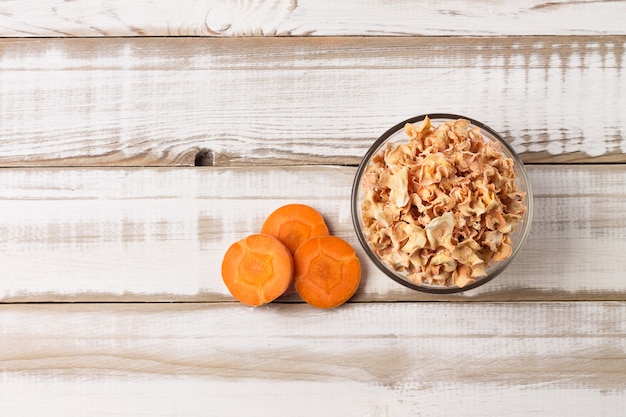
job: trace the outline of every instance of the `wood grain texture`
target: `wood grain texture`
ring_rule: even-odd
[[[197,153],[207,149],[214,165],[333,164],[357,164],[374,140],[393,125],[409,117],[430,112],[451,112],[478,119],[500,131],[527,162],[626,162],[626,148],[625,37],[413,38],[365,38],[121,39],[0,40],[0,166],[97,166],[193,165]]]
[[[359,246],[351,221],[350,196],[355,169],[350,167],[180,168],[92,169],[0,169],[0,205],[3,215],[0,221],[0,264],[4,269],[0,294],[2,302],[93,301],[196,301],[219,302],[232,300],[221,280],[221,258],[231,243],[259,230],[266,216],[281,205],[294,202],[308,204],[318,209],[325,218],[332,233],[345,239],[355,247],[363,265],[363,284],[353,301],[464,300],[625,300],[626,238],[626,166],[529,166],[535,199],[534,220],[529,239],[507,272],[486,285],[458,296],[435,296],[411,291],[392,281],[376,269]],[[296,296],[290,296],[282,301],[300,301]]]
[[[120,0],[102,1],[23,0],[3,2],[0,6],[0,37],[98,36],[347,36],[424,36],[440,35],[475,36],[513,35],[571,35],[626,34],[621,17],[626,15],[626,4],[622,1],[586,1],[572,0],[553,2],[544,0],[467,2],[460,0],[432,1],[371,1],[364,5],[360,0],[347,0],[339,3],[326,0],[241,0],[165,1],[143,0],[129,2]]]
[[[626,303],[393,303],[348,305],[327,312],[304,305],[272,305],[255,309],[235,304],[212,305],[182,304],[94,305],[0,305],[0,414],[15,416],[45,415],[52,416],[82,415],[115,416],[137,415],[180,416],[218,416],[229,415],[318,416],[321,409],[329,416],[452,415],[462,409],[465,416],[502,415],[622,416],[626,410]]]
[[[225,0],[101,1],[24,0],[0,2],[0,395],[0,416],[295,416],[484,415],[626,416],[626,101],[624,71],[626,64],[626,1],[429,1]],[[389,127],[408,117],[429,112],[452,112],[475,118],[500,131],[529,165],[535,200],[534,224],[528,242],[506,273],[483,287],[455,296],[433,296],[408,290],[377,271],[358,244],[352,228],[349,198],[356,165],[373,141]],[[219,275],[222,256],[232,242],[258,230],[267,215],[281,205],[294,202],[312,205],[323,214],[332,232],[354,245],[363,265],[363,284],[351,302],[329,311],[308,307],[294,293],[257,309],[233,301]]]

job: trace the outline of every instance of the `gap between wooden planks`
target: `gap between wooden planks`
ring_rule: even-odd
[[[452,297],[428,295],[406,289],[380,273],[367,258],[356,239],[350,214],[350,196],[355,168],[326,166],[297,167],[207,168],[190,169],[180,168],[41,168],[0,170],[2,218],[0,222],[0,263],[5,270],[0,287],[0,300],[4,302],[120,302],[141,301],[220,302],[232,300],[221,280],[220,266],[224,251],[233,242],[259,230],[266,216],[277,207],[292,202],[308,204],[318,209],[324,216],[333,234],[344,238],[356,248],[363,265],[363,282],[354,302],[381,302],[423,300],[519,301],[524,300],[625,300],[626,284],[624,280],[626,239],[626,168],[621,165],[548,166],[528,166],[535,199],[534,221],[529,240],[506,272],[483,287]],[[299,301],[293,297],[286,297],[283,301]]]
[[[215,166],[334,164],[357,164],[376,138],[393,125],[415,115],[436,112],[450,112],[480,120],[501,133],[521,155],[525,162],[625,162],[626,86],[626,40],[625,36],[537,37],[522,36],[491,38],[453,37],[382,38],[344,37],[318,38],[178,38],[0,39],[0,166],[192,166],[198,154],[206,151]]]

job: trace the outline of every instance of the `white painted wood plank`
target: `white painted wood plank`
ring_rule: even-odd
[[[65,415],[129,416],[133,415],[178,416],[268,415],[277,416],[359,415],[366,416],[403,415],[437,416],[453,415],[462,409],[465,416],[518,415],[623,416],[626,408],[626,304],[622,302],[586,303],[399,303],[351,304],[327,312],[304,305],[272,305],[256,309],[235,304],[210,305],[184,304],[84,305],[0,305],[0,414],[14,416]]]
[[[5,302],[62,301],[221,301],[232,300],[221,280],[221,258],[231,243],[259,230],[266,216],[281,205],[294,202],[308,204],[318,209],[325,218],[332,233],[346,239],[357,249],[364,271],[362,287],[355,296],[354,301],[450,300],[624,300],[626,289],[624,277],[626,241],[626,167],[616,166],[528,166],[535,196],[535,216],[529,240],[507,272],[484,286],[461,295],[450,297],[421,294],[404,288],[377,271],[358,244],[352,225],[349,200],[355,169],[350,167],[179,168],[95,169],[0,169],[0,206],[3,214],[0,220],[0,263],[4,271],[0,285],[0,300]],[[298,301],[296,296],[283,301]]]
[[[2,2],[0,9],[0,36],[267,36],[286,36],[389,35],[393,36],[436,35],[459,35],[482,36],[505,35],[543,35],[626,34],[621,18],[626,14],[626,7],[622,1],[573,1],[549,2],[544,0],[467,2],[460,0],[432,1],[371,1],[366,4],[357,0],[347,0],[339,3],[326,0],[249,0],[159,1],[143,0],[127,2],[121,0],[107,1],[94,1],[82,0],[67,2],[56,0]]]
[[[373,141],[390,127],[409,117],[430,112],[451,112],[478,119],[499,130],[527,162],[588,161],[626,161],[625,37],[545,38],[386,38],[122,39],[1,40],[0,50],[0,166],[171,165],[192,165],[199,150],[211,149],[215,165],[286,164],[357,164]]]

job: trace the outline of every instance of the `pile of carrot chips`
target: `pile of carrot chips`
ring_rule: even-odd
[[[411,281],[417,284],[463,287],[486,275],[486,268],[492,263],[507,259],[512,252],[510,235],[526,213],[525,195],[516,185],[512,159],[504,156],[499,143],[484,140],[478,127],[471,127],[468,120],[460,119],[433,126],[429,118],[425,118],[419,125],[407,124],[404,129],[409,139],[407,143],[391,144],[374,156],[365,171],[363,179],[364,195],[362,210],[365,237],[372,249],[384,263],[396,271],[406,273]]]

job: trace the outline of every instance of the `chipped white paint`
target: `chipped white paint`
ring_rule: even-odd
[[[453,415],[461,409],[467,416],[537,414],[582,416],[593,415],[622,416],[626,410],[626,383],[622,377],[626,369],[626,307],[623,303],[477,303],[395,303],[351,304],[328,312],[305,305],[272,305],[255,309],[235,304],[209,305],[181,304],[16,306],[0,310],[0,380],[0,414],[15,416],[45,415],[56,416],[93,414],[103,416],[147,414],[169,416],[241,415],[316,416],[321,411],[330,416]]]
[[[232,300],[221,280],[220,266],[223,254],[231,243],[259,230],[266,216],[279,206],[292,202],[308,204],[318,209],[324,216],[332,233],[344,238],[356,248],[364,269],[364,283],[354,299],[359,301],[380,300],[487,299],[623,299],[626,287],[623,277],[626,261],[622,255],[626,240],[626,172],[623,168],[549,167],[528,167],[535,194],[535,218],[529,240],[507,272],[489,284],[457,297],[436,297],[413,292],[388,279],[368,261],[355,236],[351,220],[349,199],[355,168],[307,167],[217,169],[13,169],[0,171],[2,205],[0,263],[6,271],[0,289],[0,301],[75,301],[188,300],[221,301]]]
[[[24,0],[17,2],[3,2],[0,6],[0,36],[262,36],[293,36],[310,35],[317,36],[428,35],[492,36],[497,35],[579,35],[626,34],[620,17],[626,15],[626,6],[621,1],[572,1],[552,2],[541,0],[490,2],[468,2],[457,0],[408,2],[401,0],[368,2],[365,8],[360,0],[347,0],[340,2],[329,0],[207,0],[160,1],[142,0],[130,2],[120,0],[106,1],[81,0],[69,2],[54,0]]]
[[[590,159],[623,161],[626,146],[625,41],[614,38],[583,38],[570,45],[569,38],[457,40],[453,38],[407,39],[386,38],[302,39],[296,43],[288,39],[143,39],[3,41],[0,51],[0,104],[5,110],[0,121],[0,164],[7,166],[38,165],[192,165],[197,150],[209,147],[215,154],[215,165],[328,163],[356,164],[374,140],[389,127],[409,117],[427,112],[448,111],[479,119],[497,129],[523,154],[524,161],[552,161],[546,154],[558,157],[562,161]],[[430,93],[423,93],[425,79]]]
[[[313,416],[464,415],[518,415],[621,416],[626,415],[626,257],[626,169],[623,165],[529,166],[535,193],[535,219],[529,240],[508,271],[484,287],[453,297],[421,295],[390,281],[373,267],[358,245],[351,225],[349,195],[355,168],[336,165],[357,164],[373,140],[391,125],[421,112],[450,111],[474,117],[501,131],[528,162],[626,162],[625,1],[419,1],[239,0],[23,1],[0,2],[0,37],[0,53],[0,415],[15,417],[84,415],[107,416],[214,416],[232,415]],[[363,284],[352,302],[330,311],[315,310],[292,295],[258,309],[233,302],[220,279],[220,261],[228,244],[258,229],[269,212],[290,201],[312,205],[323,214],[332,232],[354,244],[363,263]],[[246,167],[184,169],[203,148],[213,152],[215,165]]]

